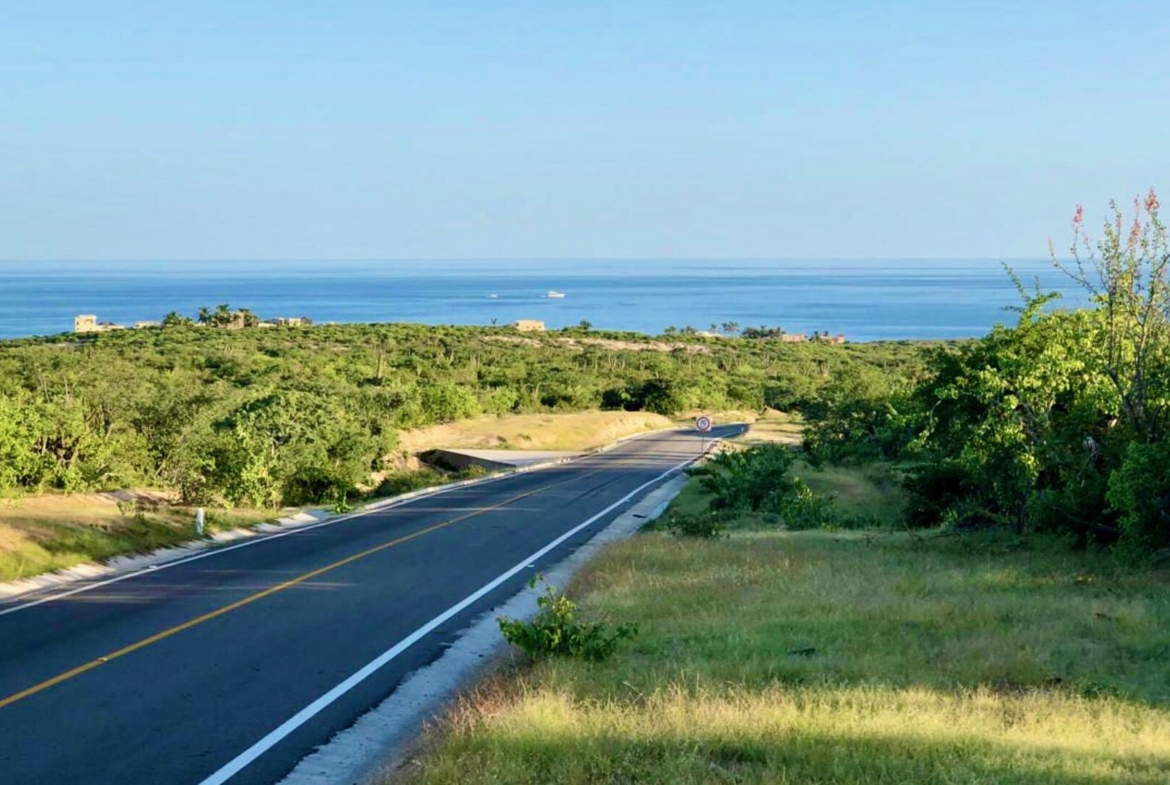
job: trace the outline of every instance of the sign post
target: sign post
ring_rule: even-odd
[[[701,433],[701,441],[700,456],[705,453],[705,438],[707,433],[711,430],[713,423],[711,418],[705,415],[701,415],[695,419],[695,428]]]

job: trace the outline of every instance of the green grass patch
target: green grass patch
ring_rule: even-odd
[[[1128,572],[1102,553],[1076,553],[1046,538],[923,536],[904,532],[738,531],[725,539],[703,542],[650,532],[608,548],[570,588],[587,617],[637,625],[640,633],[606,663],[519,660],[462,701],[432,733],[411,775],[420,783],[462,782],[473,771],[477,782],[542,783],[640,782],[655,783],[990,783],[1095,785],[1170,782],[1170,585],[1165,574]],[[842,492],[856,477],[827,473],[824,480]],[[676,502],[680,509],[702,504],[693,487]]]
[[[900,477],[895,467],[889,464],[879,463],[859,467],[843,466],[827,466],[817,469],[802,461],[796,461],[790,473],[801,478],[817,495],[833,495],[836,510],[847,516],[868,516],[876,524],[884,526],[897,526],[901,525],[905,498]]]

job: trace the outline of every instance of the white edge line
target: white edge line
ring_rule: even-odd
[[[232,545],[221,547],[210,547],[203,552],[135,570],[96,582],[86,582],[76,588],[0,609],[0,617],[146,574],[151,574],[209,557],[335,524],[417,502],[439,495],[466,488],[498,482],[518,476],[585,460],[596,456],[622,443],[682,429],[665,429],[625,437],[595,452],[585,454],[576,458],[536,467],[522,467],[501,476],[486,478],[478,482],[440,486],[431,493],[388,502],[372,508],[284,531],[257,537]]]
[[[651,480],[639,486],[625,496],[558,537],[493,580],[417,629],[401,641],[301,710],[224,766],[202,781],[199,785],[222,785],[286,737],[406,650],[430,632],[474,603],[512,577],[530,567],[533,563],[568,539],[627,502],[647,488],[660,482],[695,461],[694,457],[675,466]]]

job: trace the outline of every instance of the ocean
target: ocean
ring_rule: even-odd
[[[224,303],[253,310],[262,318],[306,316],[318,323],[408,322],[468,325],[506,324],[521,318],[543,320],[551,329],[587,321],[598,329],[629,330],[657,334],[669,326],[705,329],[730,321],[745,326],[779,326],[790,332],[826,331],[845,334],[850,341],[959,338],[983,335],[996,322],[1012,323],[1016,317],[1008,309],[1021,303],[1016,287],[1000,262],[988,260],[912,260],[665,260],[491,261],[0,262],[0,339],[71,331],[75,314],[95,314],[99,320],[124,324],[159,319],[171,310],[194,316],[198,309]],[[1008,264],[1031,286],[1037,279],[1042,289],[1065,292],[1064,304],[1081,303],[1082,297],[1047,260],[1014,260]],[[546,297],[551,290],[565,293],[561,299]]]

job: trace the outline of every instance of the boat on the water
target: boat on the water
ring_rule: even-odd
[[[566,296],[564,293],[553,290],[551,290],[546,294],[546,298],[553,299],[562,299]]]

